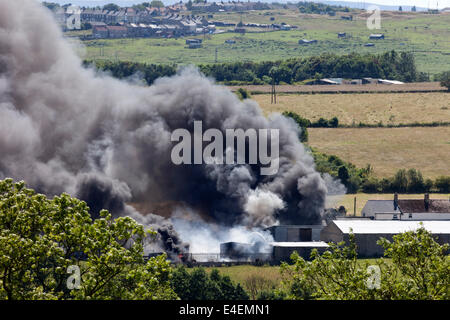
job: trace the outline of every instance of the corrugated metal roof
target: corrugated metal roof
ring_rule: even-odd
[[[450,234],[450,221],[399,221],[363,220],[334,220],[333,223],[344,233],[350,233],[351,228],[354,234],[396,234],[408,231],[412,231],[421,227],[420,223],[422,223],[424,228],[434,234]]]
[[[328,247],[328,244],[322,241],[310,241],[306,242],[272,242],[269,244],[275,247]]]

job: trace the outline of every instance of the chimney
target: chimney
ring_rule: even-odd
[[[398,206],[398,193],[395,193],[394,196],[394,210],[397,210]]]
[[[424,206],[426,211],[430,210],[429,209],[429,205],[430,203],[429,194],[427,193],[425,193],[424,198]]]

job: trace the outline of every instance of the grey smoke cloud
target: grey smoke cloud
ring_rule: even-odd
[[[226,88],[216,85],[193,68],[187,68],[171,78],[160,78],[152,87],[143,87],[120,81],[81,67],[81,61],[63,38],[50,13],[34,1],[18,0],[2,0],[0,4],[0,176],[26,180],[29,185],[50,196],[63,192],[67,192],[86,201],[95,217],[102,208],[108,209],[115,215],[130,215],[139,221],[158,229],[161,246],[178,251],[185,247],[167,220],[149,213],[161,202],[180,203],[201,211],[203,218],[219,225],[245,225],[249,227],[263,227],[272,222],[301,224],[320,222],[327,191],[325,182],[315,170],[313,160],[298,139],[298,128],[293,121],[278,114],[265,118],[254,101],[241,101]],[[204,129],[217,128],[223,132],[227,129],[279,129],[279,171],[274,176],[260,176],[260,165],[173,165],[170,156],[172,147],[171,134],[176,128],[184,128],[192,132],[194,121],[202,121]],[[258,189],[259,198],[254,195]],[[254,203],[260,198],[262,203]]]

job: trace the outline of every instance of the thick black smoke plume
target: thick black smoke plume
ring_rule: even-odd
[[[17,0],[1,0],[0,5],[0,178],[7,176],[23,180],[41,192],[51,195],[67,192],[86,201],[90,207],[94,216],[104,207],[116,215],[130,215],[142,222],[159,230],[161,244],[166,248],[178,252],[185,247],[167,220],[150,214],[159,203],[179,203],[199,211],[205,220],[220,225],[244,225],[250,227],[263,227],[278,223],[320,223],[327,190],[324,181],[314,168],[314,162],[298,139],[298,128],[293,121],[277,115],[267,119],[254,101],[241,102],[228,89],[216,85],[193,69],[187,69],[173,77],[159,79],[152,87],[141,87],[122,82],[107,76],[98,76],[94,70],[82,69],[80,60],[63,37],[48,11],[35,1]],[[185,128],[192,132],[194,121],[202,121],[203,129],[216,128],[223,132],[228,128],[278,128],[280,132],[280,156],[278,174],[271,176],[261,176],[259,165],[173,165],[170,156],[172,147],[171,134],[176,128]],[[133,208],[148,208],[140,213]]]

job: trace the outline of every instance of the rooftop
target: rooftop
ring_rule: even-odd
[[[409,231],[413,231],[419,228],[423,225],[424,228],[434,234],[450,234],[450,221],[415,221],[369,220],[362,219],[360,220],[334,220],[333,223],[344,233],[349,234],[351,229],[354,234],[396,234]]]

